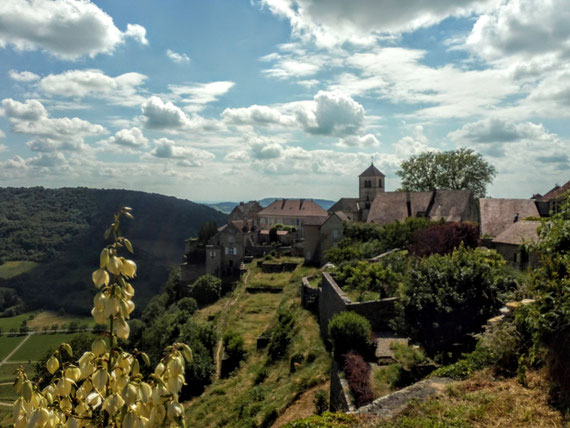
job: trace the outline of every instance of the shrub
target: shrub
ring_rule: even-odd
[[[318,390],[315,394],[313,402],[315,405],[315,411],[317,415],[321,415],[328,410],[329,406],[328,394],[326,390]]]
[[[476,248],[479,244],[479,229],[477,225],[469,223],[463,223],[451,222],[453,223],[435,224],[427,228],[416,230],[413,235],[412,242],[408,247],[411,254],[420,257],[424,257],[433,254],[449,254],[462,243],[466,248]]]
[[[344,369],[350,389],[354,397],[357,407],[360,407],[369,403],[373,400],[373,393],[370,381],[370,367],[358,353],[350,352],[344,356]]]
[[[179,301],[175,303],[175,306],[182,311],[183,311],[187,312],[190,316],[194,314],[198,308],[197,302],[194,298],[188,297],[186,297],[179,300]]]
[[[268,361],[273,362],[285,356],[293,335],[294,319],[294,315],[291,309],[281,307],[278,312],[278,316],[277,325],[272,329],[270,341],[268,347]]]
[[[455,353],[472,340],[472,333],[479,332],[488,319],[495,315],[502,303],[498,299],[499,294],[509,288],[515,288],[514,280],[503,273],[502,268],[505,262],[495,251],[482,249],[469,250],[461,246],[450,255],[444,256],[435,254],[423,259],[418,259],[410,271],[409,281],[400,291],[401,297],[398,303],[401,319],[398,328],[422,346],[430,356],[438,356],[446,358],[447,353]]]
[[[340,360],[341,356],[352,350],[362,355],[368,355],[372,346],[371,337],[371,329],[370,324],[367,319],[360,315],[353,312],[341,312],[333,317],[328,325],[328,333],[333,346],[334,355],[337,360]]]
[[[244,344],[244,340],[242,336],[235,332],[225,332],[223,339],[223,343],[225,355],[237,366],[240,362],[246,358],[247,354]]]
[[[222,285],[221,279],[218,278],[212,275],[207,274],[198,278],[191,286],[190,291],[191,296],[202,306],[214,303],[221,297]]]

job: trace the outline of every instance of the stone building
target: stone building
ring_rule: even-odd
[[[274,226],[279,224],[295,228],[295,238],[299,239],[303,238],[304,227],[307,223],[323,221],[327,218],[328,214],[325,210],[312,200],[304,199],[281,199],[275,201],[271,204],[257,213],[255,217],[255,225],[260,231],[269,230]]]
[[[494,247],[503,257],[511,265],[520,269],[524,269],[528,267],[532,268],[538,266],[538,258],[536,254],[531,252],[529,253],[525,247],[525,244],[534,244],[538,242],[538,236],[537,229],[540,225],[540,221],[526,221],[522,220],[511,224],[504,230],[495,237],[492,241]]]
[[[366,220],[372,204],[376,197],[384,192],[385,179],[385,175],[372,164],[359,175],[359,200],[360,216],[359,220],[362,221]]]
[[[205,257],[206,273],[218,276],[229,275],[237,272],[241,263],[245,257],[247,247],[253,246],[254,232],[252,229],[252,220],[234,220],[219,228],[217,233],[211,238],[206,246]]]
[[[480,210],[480,233],[483,238],[494,238],[504,231],[511,225],[519,220],[523,220],[528,217],[540,217],[536,202],[531,199],[513,199],[491,198],[482,198],[479,200]]]

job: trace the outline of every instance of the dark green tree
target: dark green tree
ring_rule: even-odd
[[[485,197],[486,189],[496,174],[495,168],[483,159],[482,155],[467,148],[460,148],[456,150],[438,153],[428,152],[413,156],[401,163],[401,168],[396,174],[402,178],[402,189],[409,191],[430,191],[436,189],[467,189],[473,191],[475,197]]]

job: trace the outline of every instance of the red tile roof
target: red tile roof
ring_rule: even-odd
[[[561,186],[556,186],[547,193],[541,198],[541,200],[546,201],[548,201],[561,198],[566,192],[570,191],[570,180]]]

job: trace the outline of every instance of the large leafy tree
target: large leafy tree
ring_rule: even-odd
[[[413,156],[401,163],[401,169],[396,173],[402,178],[402,189],[410,191],[428,191],[436,189],[471,189],[476,197],[484,197],[487,185],[491,183],[496,173],[495,168],[483,159],[481,155],[468,148],[461,148],[456,150],[437,153],[427,152]]]

